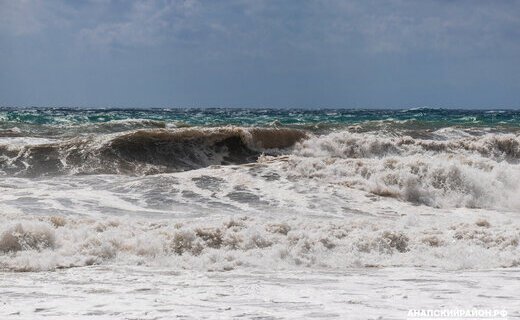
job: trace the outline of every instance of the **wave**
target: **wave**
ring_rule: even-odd
[[[479,137],[466,137],[443,141],[416,139],[408,137],[382,137],[377,135],[342,132],[311,138],[296,145],[291,157],[282,162],[280,170],[291,177],[301,179],[315,179],[327,183],[364,190],[380,196],[393,197],[406,201],[436,207],[496,208],[512,210],[520,210],[520,201],[517,196],[520,191],[520,139],[518,135],[504,134],[490,134]]]
[[[409,202],[442,208],[463,207],[520,210],[520,201],[517,196],[520,191],[520,168],[506,163],[497,163],[487,160],[470,160],[466,158],[452,158],[441,156],[410,156],[406,157],[390,157],[382,159],[333,159],[291,158],[284,164],[284,169],[292,179],[313,179],[343,187],[355,188],[369,192],[379,196],[397,198]]]
[[[36,271],[104,264],[147,265],[158,265],[181,269],[229,270],[251,266],[273,269],[301,267],[343,269],[348,267],[433,266],[454,269],[471,269],[518,266],[520,262],[519,235],[513,224],[479,218],[459,224],[454,219],[425,221],[421,223],[386,220],[329,220],[305,218],[291,218],[275,220],[256,217],[244,217],[192,220],[143,220],[110,218],[98,219],[58,216],[25,217],[2,215],[0,227],[0,270],[23,271]]]
[[[0,145],[0,170],[9,175],[28,176],[67,174],[146,174],[183,171],[214,165],[241,164],[255,161],[261,153],[290,147],[307,135],[301,130],[282,129],[225,127],[209,129],[193,128],[170,130],[161,129],[153,130],[142,130],[124,133],[71,139],[53,143],[18,145],[9,143]]]
[[[16,127],[12,128],[0,129],[0,137],[16,137],[23,136],[22,132],[21,131],[18,127]]]
[[[69,130],[74,129],[96,133],[102,132],[105,133],[117,132],[134,130],[143,129],[166,128],[167,126],[166,122],[164,121],[148,119],[124,119],[120,120],[112,120],[105,122],[82,124],[68,125],[64,126],[64,129]],[[57,126],[52,126],[55,128]]]
[[[517,196],[520,191],[520,135],[489,133],[477,136],[451,130],[441,130],[435,134],[443,135],[442,140],[421,139],[404,136],[388,137],[377,134],[342,131],[323,135],[313,135],[304,131],[286,128],[260,128],[222,127],[218,128],[194,128],[145,130],[52,142],[23,138],[17,142],[0,145],[0,168],[4,175],[25,176],[42,176],[68,174],[114,174],[137,175],[176,172],[197,169],[214,165],[234,165],[260,163],[253,170],[266,170],[266,175],[275,175],[290,183],[296,179],[316,180],[324,185],[330,184],[342,188],[353,188],[369,192],[378,196],[391,197],[413,203],[442,208],[463,207],[520,210],[520,201]],[[236,174],[247,174],[247,170],[238,170]]]
[[[301,143],[296,150],[295,154],[313,157],[356,158],[379,158],[389,156],[407,156],[417,154],[426,154],[479,155],[497,161],[519,162],[520,158],[520,134],[486,134],[478,136],[471,136],[457,137],[453,139],[443,140],[423,139],[404,136],[389,137],[371,133],[354,133],[346,131],[342,131],[320,136],[316,136]]]
[[[51,138],[71,138],[79,136],[84,136],[88,134],[106,134],[136,130],[155,129],[163,129],[170,126],[177,127],[175,124],[168,124],[163,121],[147,119],[123,119],[121,120],[112,120],[104,122],[82,123],[68,122],[64,121],[57,124],[16,123],[15,127],[7,122],[2,123],[0,120],[0,125],[11,126],[6,128],[0,127],[0,137],[28,137]]]

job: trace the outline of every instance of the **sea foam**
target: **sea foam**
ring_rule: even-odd
[[[211,270],[228,270],[245,267],[278,268],[324,268],[332,270],[353,267],[425,266],[457,269],[517,266],[520,262],[518,226],[502,224],[499,218],[482,218],[469,222],[463,222],[463,216],[430,218],[417,215],[412,222],[409,216],[396,220],[387,220],[363,218],[325,220],[293,217],[271,219],[240,216],[216,219],[165,220],[123,219],[115,218],[99,220],[69,217],[41,216],[37,219],[30,217],[17,217],[16,223],[9,223],[3,214],[0,235],[0,267],[5,270],[22,271],[35,271],[98,264],[115,264],[165,266],[173,268]]]

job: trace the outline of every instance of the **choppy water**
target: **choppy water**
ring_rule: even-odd
[[[261,272],[287,277],[292,273],[343,274],[355,269],[367,275],[378,268],[407,271],[418,267],[422,272],[446,272],[448,279],[456,269],[477,272],[488,269],[490,278],[501,278],[500,269],[513,270],[520,265],[520,111],[475,111],[420,109],[406,110],[324,110],[154,109],[150,110],[4,109],[0,111],[0,269],[4,272],[31,271],[36,279],[38,273],[81,267],[81,277],[97,277],[99,270],[137,269],[142,273],[166,270],[193,275],[214,272],[237,274]],[[519,302],[512,297],[495,300],[507,307]],[[318,318],[344,313],[313,311]]]

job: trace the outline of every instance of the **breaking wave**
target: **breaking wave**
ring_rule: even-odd
[[[31,176],[65,174],[148,174],[189,170],[213,165],[240,164],[255,161],[262,152],[290,147],[307,135],[303,131],[287,129],[274,129],[225,127],[210,129],[191,128],[174,130],[143,130],[119,134],[72,139],[51,143],[30,144],[23,145],[7,143],[0,145],[0,170],[6,175]]]
[[[118,174],[135,175],[178,172],[216,165],[247,164],[258,163],[269,166],[267,171],[288,179],[311,179],[341,187],[355,188],[380,196],[396,198],[405,201],[435,207],[460,207],[520,210],[520,136],[516,134],[490,133],[482,132],[478,135],[454,129],[435,131],[430,139],[413,138],[409,136],[384,136],[380,133],[361,133],[342,131],[316,135],[300,130],[285,128],[261,128],[221,127],[217,128],[191,128],[143,130],[62,140],[21,137],[4,138],[12,142],[0,144],[0,170],[4,175],[25,176],[39,176],[69,174]]]
[[[520,136],[516,134],[487,134],[479,136],[468,136],[460,137],[461,133],[456,138],[444,140],[424,139],[413,138],[409,136],[387,137],[371,133],[355,133],[343,131],[314,137],[303,142],[296,151],[296,154],[314,157],[353,158],[380,158],[388,156],[406,156],[418,154],[438,154],[442,153],[455,155],[462,154],[474,154],[489,158],[496,161],[504,160],[517,163],[520,159]],[[444,134],[447,130],[437,131]]]
[[[520,191],[520,139],[518,135],[506,134],[490,134],[479,137],[467,137],[441,141],[433,140],[414,139],[409,137],[383,137],[373,134],[363,134],[342,132],[312,138],[304,141],[295,146],[293,154],[284,165],[288,174],[294,177],[316,179],[335,184],[364,190],[380,196],[394,197],[403,200],[435,207],[498,208],[520,210],[520,200],[517,195]]]

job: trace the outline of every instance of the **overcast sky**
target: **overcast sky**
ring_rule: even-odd
[[[167,106],[222,107],[411,107],[419,106],[487,108],[520,107],[520,1],[439,0],[435,1],[305,0],[282,1],[240,0],[218,1],[182,0],[134,1],[110,0],[71,1],[59,0],[0,0],[0,105],[7,106],[163,107]]]

